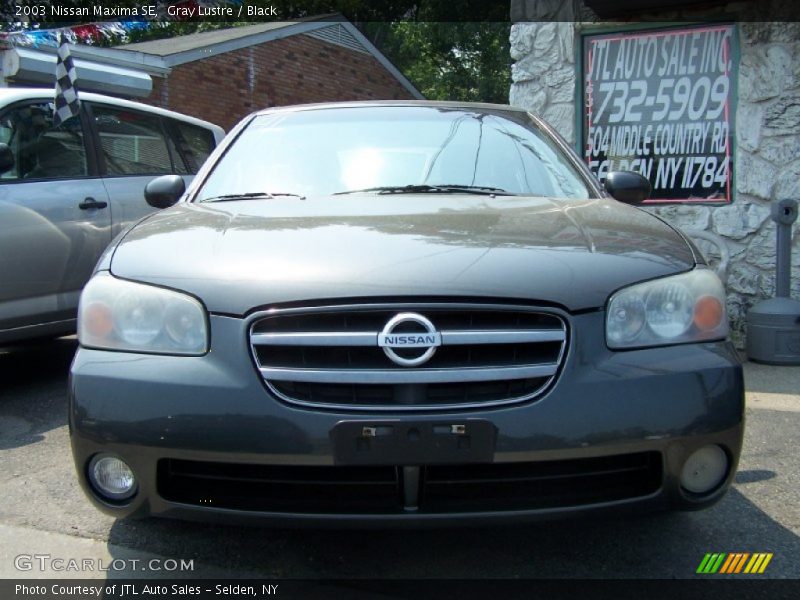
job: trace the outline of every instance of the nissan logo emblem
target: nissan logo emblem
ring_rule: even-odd
[[[416,313],[401,313],[396,315],[388,321],[378,336],[378,344],[383,350],[387,357],[396,364],[405,367],[412,367],[424,364],[432,357],[441,343],[441,335],[430,320]],[[418,349],[423,350],[419,356],[408,358],[397,354],[396,349]],[[413,323],[421,327],[425,331],[406,331],[394,333],[401,324]]]

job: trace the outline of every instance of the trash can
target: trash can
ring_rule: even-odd
[[[760,302],[747,312],[747,337],[746,350],[748,358],[757,362],[780,365],[800,365],[800,301],[790,299],[791,253],[791,227],[798,217],[798,204],[796,200],[783,200],[772,203],[772,218],[777,224],[776,259],[776,297]]]

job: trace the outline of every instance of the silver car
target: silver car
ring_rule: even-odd
[[[219,126],[191,117],[138,103],[90,93],[81,94],[81,115],[53,128],[53,91],[46,89],[0,88],[0,343],[74,332],[79,295],[104,249],[118,233],[153,210],[144,200],[143,187],[154,175],[177,174],[189,181],[225,134]]]

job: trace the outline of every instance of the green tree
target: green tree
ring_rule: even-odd
[[[511,61],[509,44],[510,22],[451,22],[411,21],[406,20],[389,23],[368,23],[361,25],[368,35],[421,92],[427,99],[473,101],[507,103],[510,80]]]

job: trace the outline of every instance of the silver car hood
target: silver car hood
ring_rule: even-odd
[[[201,299],[211,312],[242,315],[257,308],[286,303],[410,298],[492,298],[558,305],[573,311],[603,306],[611,292],[628,284],[691,269],[696,262],[691,248],[679,233],[652,215],[607,198],[581,201],[523,197],[429,194],[425,195],[358,195],[311,199],[283,198],[179,205],[152,215],[127,233],[114,249],[109,268],[115,276],[187,291]]]

